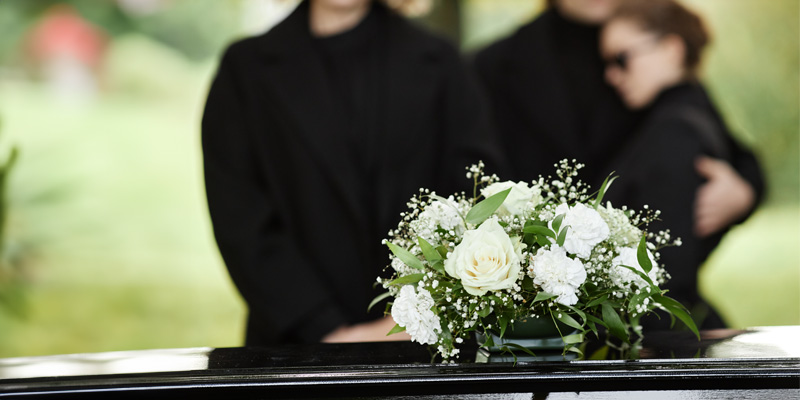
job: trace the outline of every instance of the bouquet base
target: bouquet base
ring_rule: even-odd
[[[530,362],[568,361],[575,360],[579,358],[578,354],[572,353],[562,354],[562,350],[557,350],[535,351],[535,357],[516,349],[513,354],[509,353],[491,352],[484,348],[480,348],[476,354],[475,363],[507,363]]]
[[[475,333],[477,343],[480,348],[476,358],[476,362],[499,362],[554,361],[573,360],[577,358],[577,354],[573,353],[562,354],[564,349],[567,345],[563,340],[559,332],[570,334],[571,328],[559,322],[558,326],[550,319],[529,317],[511,325],[510,329],[506,331],[503,338],[491,331]],[[531,351],[536,356],[532,356],[517,347],[522,347]],[[492,346],[484,346],[491,339]]]
[[[476,341],[480,344],[482,349],[486,349],[489,353],[494,353],[503,352],[502,348],[511,343],[528,349],[536,353],[536,350],[561,350],[567,345],[558,334],[552,337],[528,338],[502,338],[491,333],[487,335],[482,333],[476,333]],[[486,347],[482,345],[488,340],[490,336],[495,345]]]

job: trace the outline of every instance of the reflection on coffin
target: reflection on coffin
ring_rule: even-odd
[[[703,331],[700,342],[689,332],[657,332],[646,337],[636,359],[564,360],[555,355],[546,359],[534,360],[518,354],[516,363],[510,358],[501,359],[465,345],[460,364],[434,364],[426,347],[411,343],[377,343],[213,349],[205,348],[157,350],[0,359],[0,397],[21,398],[35,395],[46,398],[346,398],[441,398],[446,399],[505,398],[650,398],[714,399],[733,398],[800,398],[800,327],[766,327],[743,330]],[[621,355],[609,352],[609,357],[617,358]]]

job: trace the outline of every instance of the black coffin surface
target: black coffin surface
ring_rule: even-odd
[[[472,362],[486,358],[467,345],[462,351],[461,362],[454,364],[434,364],[426,347],[411,343],[377,343],[216,349],[206,348],[158,350],[0,359],[0,398],[186,398],[431,398],[458,399],[493,398],[516,399],[653,398],[707,399],[750,398],[799,399],[800,393],[800,327],[771,327],[743,330],[704,331],[700,342],[688,332],[651,333],[646,338],[636,360],[525,361],[522,357],[516,362]]]

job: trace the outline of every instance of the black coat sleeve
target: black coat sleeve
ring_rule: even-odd
[[[202,144],[204,159],[204,171],[208,204],[216,241],[232,279],[250,308],[250,323],[265,327],[271,337],[267,340],[314,342],[346,321],[344,315],[336,306],[314,267],[299,249],[271,194],[258,160],[252,135],[255,126],[262,123],[253,116],[264,104],[255,105],[247,96],[248,68],[239,66],[241,57],[236,57],[235,46],[225,54],[209,93],[202,121]],[[267,130],[259,125],[258,132]]]

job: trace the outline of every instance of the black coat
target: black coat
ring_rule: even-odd
[[[287,19],[263,35],[233,43],[225,53],[208,97],[202,124],[202,137],[207,195],[216,240],[231,277],[250,308],[247,344],[315,341],[342,324],[357,323],[382,316],[383,307],[376,307],[369,316],[366,310],[371,299],[383,290],[372,286],[388,262],[388,251],[380,242],[397,224],[409,198],[423,186],[443,193],[471,188],[463,168],[484,158],[492,173],[496,151],[489,135],[486,113],[475,82],[468,76],[454,47],[416,28],[375,1],[385,56],[375,111],[380,113],[372,147],[374,164],[367,173],[357,167],[334,108],[331,89],[308,29],[308,2],[303,2]]]

